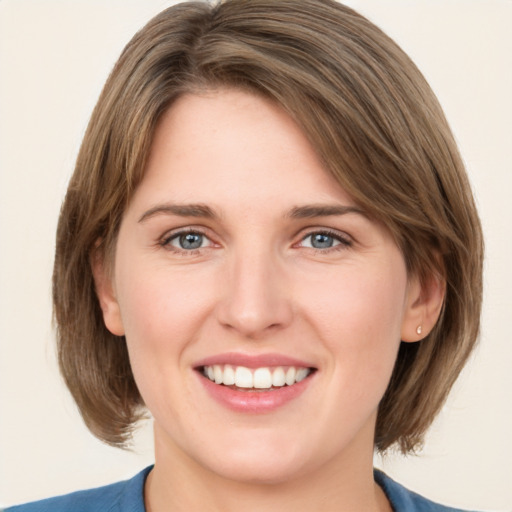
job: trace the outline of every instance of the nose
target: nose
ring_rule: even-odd
[[[234,331],[245,338],[254,339],[264,338],[268,333],[285,328],[292,322],[293,312],[290,288],[287,284],[286,273],[277,256],[263,250],[256,254],[241,254],[233,258],[228,265],[217,310],[217,319],[224,327]]]

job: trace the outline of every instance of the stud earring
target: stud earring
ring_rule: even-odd
[[[421,335],[422,331],[422,327],[423,326],[419,325],[416,330],[416,333],[419,335]]]

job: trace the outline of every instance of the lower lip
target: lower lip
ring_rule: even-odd
[[[255,414],[262,413],[271,412],[285,405],[300,396],[309,386],[314,375],[312,374],[303,380],[291,386],[285,386],[267,391],[258,390],[252,391],[241,391],[222,385],[216,384],[201,374],[198,374],[201,381],[206,390],[216,401],[230,409],[239,412],[251,413]]]

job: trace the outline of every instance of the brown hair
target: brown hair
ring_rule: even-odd
[[[53,293],[61,371],[89,429],[104,442],[121,446],[128,441],[134,424],[143,414],[143,403],[132,375],[125,341],[106,330],[95,291],[90,262],[93,253],[110,259],[124,210],[142,178],[155,127],[161,115],[180,94],[215,87],[235,87],[261,94],[279,104],[298,122],[324,162],[326,168],[365,210],[389,227],[405,257],[408,271],[423,278],[443,274],[447,285],[444,307],[435,329],[419,343],[402,343],[392,378],[378,412],[375,445],[381,451],[397,442],[404,452],[416,448],[442,404],[471,351],[478,334],[482,287],[482,234],[470,187],[456,145],[438,102],[420,72],[402,50],[377,27],[352,10],[332,0],[228,0],[215,5],[198,2],[180,4],[165,10],[148,23],[127,45],[109,77],[90,120],[60,215],[53,282]]]

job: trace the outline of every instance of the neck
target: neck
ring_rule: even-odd
[[[343,460],[331,460],[320,467],[306,473],[299,473],[283,481],[272,482],[250,481],[239,481],[224,477],[205,468],[179,451],[156,440],[156,465],[147,479],[145,491],[146,512],[188,512],[192,510],[206,510],[210,512],[233,512],[242,509],[247,512],[310,512],[333,511],[354,512],[363,510],[370,512],[391,512],[391,507],[383,492],[373,480],[373,452],[367,453],[365,457],[361,457],[361,451],[356,448],[357,458],[351,457],[348,452]]]

